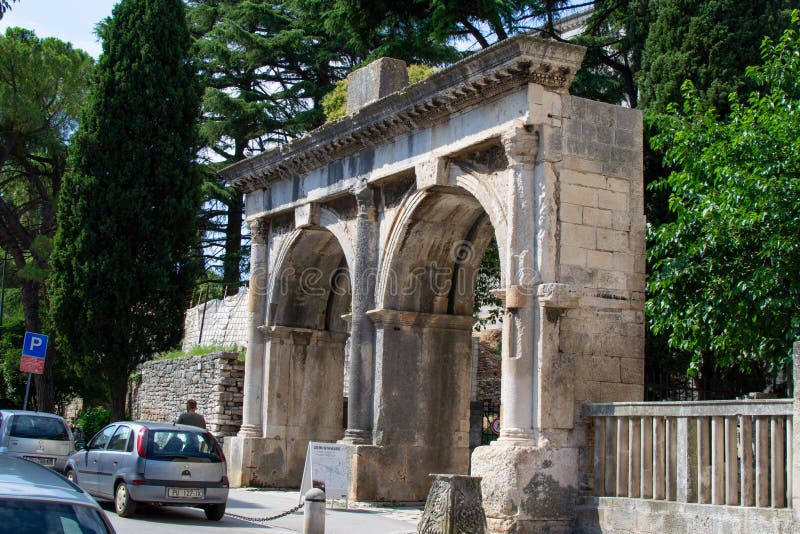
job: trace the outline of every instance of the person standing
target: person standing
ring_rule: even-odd
[[[193,399],[189,399],[186,404],[186,411],[179,416],[176,422],[178,424],[183,424],[195,426],[201,428],[206,429],[206,423],[204,418],[201,414],[197,413],[197,402]]]

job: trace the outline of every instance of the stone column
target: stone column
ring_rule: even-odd
[[[245,360],[244,390],[242,424],[238,435],[244,437],[261,437],[263,429],[262,419],[263,405],[262,391],[264,375],[265,339],[259,328],[265,324],[267,281],[267,239],[269,227],[268,221],[257,219],[250,223],[251,237],[251,274],[249,284],[247,315],[248,319],[248,343]]]
[[[538,147],[538,133],[530,127],[518,127],[502,139],[509,164],[507,257],[508,284],[504,295],[506,310],[503,326],[501,387],[502,425],[500,436],[495,443],[499,445],[533,445],[534,409],[535,357],[536,313],[535,284],[540,281],[535,262],[536,227],[532,202],[535,197],[534,171]]]
[[[374,328],[366,312],[373,308],[375,281],[377,274],[377,245],[378,223],[373,191],[364,181],[353,190],[357,203],[357,214],[354,263],[351,275],[352,285],[351,323],[348,394],[348,421],[343,442],[354,444],[368,444],[372,442],[373,385],[374,363]]]

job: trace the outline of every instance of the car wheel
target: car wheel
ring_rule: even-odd
[[[123,482],[119,482],[115,490],[115,497],[114,501],[116,514],[121,517],[130,517],[136,511],[136,502],[131,499],[125,483]]]
[[[70,469],[68,469],[65,475],[68,480],[73,483],[77,485],[78,483],[76,474],[74,470]]]
[[[217,504],[209,505],[204,506],[204,511],[206,516],[208,520],[219,521],[224,516],[226,507],[226,503]]]

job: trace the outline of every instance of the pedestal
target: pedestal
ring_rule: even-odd
[[[572,531],[579,492],[579,459],[578,448],[562,448],[502,446],[480,446],[472,454],[472,475],[480,477],[483,500],[489,532],[521,534],[539,532],[546,532],[554,534],[567,533]]]
[[[418,533],[423,534],[435,533],[446,534],[483,534],[486,530],[486,519],[482,503],[480,478],[466,475],[430,474],[433,481],[428,496],[423,515],[418,526]]]

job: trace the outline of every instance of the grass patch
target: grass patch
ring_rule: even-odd
[[[221,352],[236,352],[240,354],[239,359],[243,360],[243,353],[240,352],[239,348],[234,345],[198,345],[185,352],[178,348],[166,352],[160,353],[154,358],[157,360],[164,360],[184,357],[201,356]]]

